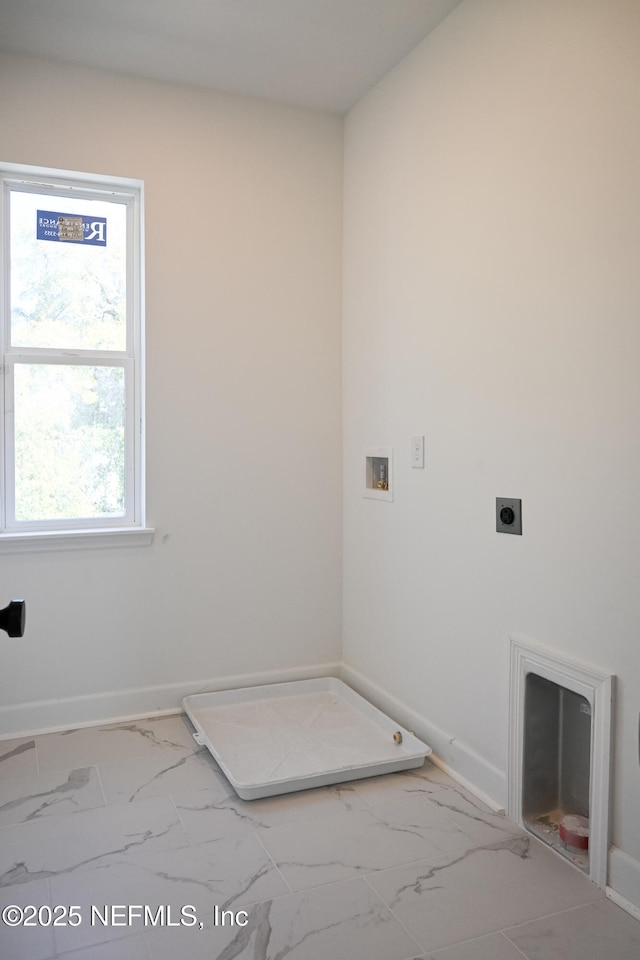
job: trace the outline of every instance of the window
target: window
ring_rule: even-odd
[[[144,531],[141,269],[141,186],[132,182],[79,179],[49,171],[9,167],[2,174],[2,339],[3,371],[2,490],[0,542],[94,544],[103,541],[122,542],[122,534]]]

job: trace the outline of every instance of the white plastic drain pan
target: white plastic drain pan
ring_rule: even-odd
[[[244,688],[189,696],[183,699],[184,709],[197,730],[196,739],[207,746],[239,796],[247,800],[292,792],[421,766],[432,749],[400,726],[339,680],[328,677],[318,679]]]

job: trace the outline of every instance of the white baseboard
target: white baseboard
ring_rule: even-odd
[[[608,884],[606,890],[607,897],[640,921],[640,862],[613,845],[609,852]]]
[[[337,661],[285,669],[227,676],[151,687],[115,691],[97,694],[0,706],[0,740],[19,738],[64,730],[173,714],[182,711],[181,701],[185,696],[197,693],[330,676],[339,676],[340,665]]]
[[[404,727],[412,731],[433,749],[431,758],[434,763],[496,812],[504,812],[507,794],[506,773],[493,766],[466,744],[446,733],[427,718],[388,693],[368,678],[343,662],[338,676]]]
[[[627,912],[637,920],[640,921],[640,906],[630,902],[611,887],[607,886],[606,889],[606,894],[607,898]]]
[[[467,779],[463,776],[458,771],[442,761],[438,755],[434,753],[431,757],[432,762],[441,769],[466,790],[473,795],[488,807],[496,814],[506,815],[505,806],[495,799],[482,791],[478,786]]]

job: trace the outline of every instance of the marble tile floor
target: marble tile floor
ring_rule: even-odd
[[[187,719],[178,715],[0,742],[0,958],[6,960],[301,960],[629,960],[640,958],[640,924],[610,901],[582,874],[504,817],[495,815],[430,762],[418,770],[247,803],[237,798],[208,752],[195,744]]]

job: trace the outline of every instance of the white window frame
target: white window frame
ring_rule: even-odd
[[[147,545],[153,541],[153,530],[146,526],[145,500],[144,425],[144,333],[143,328],[144,284],[143,185],[141,181],[10,164],[0,164],[0,343],[2,376],[0,430],[0,553],[38,550]],[[127,339],[125,351],[31,348],[11,345],[9,215],[8,200],[10,189],[50,195],[54,202],[71,195],[88,199],[117,200],[125,204],[127,209]],[[125,512],[123,517],[36,521],[15,521],[13,388],[15,364],[36,359],[46,363],[74,365],[104,363],[122,368],[124,372],[126,400],[125,427]]]

